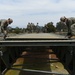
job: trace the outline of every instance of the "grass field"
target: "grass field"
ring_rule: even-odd
[[[19,75],[20,71],[14,70],[8,70],[5,75]],[[13,65],[23,64],[24,60],[24,58],[18,58],[14,64]],[[18,67],[14,67],[17,68],[22,68],[22,66],[16,66]]]

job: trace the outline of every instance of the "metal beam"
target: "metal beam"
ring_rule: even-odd
[[[0,45],[1,47],[4,46],[75,46],[75,40],[24,40],[20,41],[22,40],[16,40],[18,41],[14,40],[12,41],[0,41]]]

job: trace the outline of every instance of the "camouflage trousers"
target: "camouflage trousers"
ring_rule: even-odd
[[[0,25],[0,36],[1,36],[5,39],[7,36],[7,30],[5,29],[4,31]]]
[[[75,23],[71,25],[71,29],[72,35],[75,35]]]

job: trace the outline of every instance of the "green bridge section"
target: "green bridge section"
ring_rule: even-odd
[[[50,33],[52,34],[44,34],[40,33],[42,34],[26,34],[22,35],[18,36],[20,35],[9,37],[7,37],[6,40],[1,40],[0,43],[0,73],[2,74],[6,73],[9,69],[13,70],[22,71],[20,74],[20,75],[24,72],[29,73],[27,72],[34,73],[34,75],[37,73],[37,74],[46,75],[52,74],[59,75],[63,75],[61,74],[65,75],[64,74],[59,72],[59,73],[56,71],[51,71],[43,69],[40,69],[42,68],[38,65],[41,63],[43,64],[46,63],[46,65],[47,63],[46,68],[48,64],[49,66],[50,64],[54,59],[54,61],[58,61],[58,60],[63,64],[65,69],[67,70],[70,75],[74,75],[75,73],[75,40],[73,39],[64,38],[64,36],[62,36],[54,34]],[[17,64],[13,66],[13,63],[17,60],[15,59],[21,58],[19,57],[24,58],[25,58],[24,60],[26,59],[27,61],[29,57],[31,60],[31,62],[33,60],[35,64],[33,64],[33,61],[32,64],[30,64],[27,62],[23,63],[23,62],[17,65]],[[48,57],[52,54],[55,54],[58,59],[54,58],[50,58]],[[28,54],[27,56],[21,55],[23,52],[27,52]],[[15,66],[19,67],[26,66],[23,68],[19,68],[21,69],[14,67]],[[47,52],[49,50],[47,49],[51,49],[53,51],[51,52]],[[41,57],[45,57],[45,55],[47,55],[47,57],[45,58],[39,58]],[[49,53],[47,54],[43,54],[43,52],[45,52]],[[27,67],[31,65],[32,65],[31,67],[33,68],[31,68]],[[60,67],[56,66],[54,66],[58,69]],[[32,58],[32,53],[35,56],[33,57]],[[36,61],[38,60],[40,61],[36,63],[35,61]],[[33,66],[36,66],[34,69]],[[41,54],[38,53],[42,52],[41,53]],[[37,56],[41,55],[40,56],[40,57]],[[39,69],[37,68],[40,67]],[[43,59],[43,63],[42,61]],[[53,66],[52,64],[51,66]],[[45,65],[44,66],[45,68]]]

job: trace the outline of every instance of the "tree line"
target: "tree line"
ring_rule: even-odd
[[[61,22],[57,22],[55,27],[54,23],[53,25],[53,22],[50,22],[44,25],[45,26],[40,26],[38,22],[36,25],[33,23],[28,23],[26,28],[22,28],[16,27],[15,28],[9,27],[8,28],[9,31],[7,32],[12,33],[17,33],[15,34],[22,33],[42,33],[40,32],[45,33],[55,32],[59,32],[63,31],[63,32],[67,31],[67,29],[66,25],[62,24]]]

